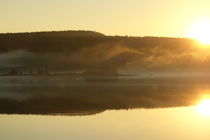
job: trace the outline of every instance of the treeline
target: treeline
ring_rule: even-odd
[[[37,52],[56,51],[65,51],[70,49],[73,50],[78,48],[79,47],[96,45],[98,43],[104,38],[104,35],[100,33],[88,31],[63,31],[59,32],[44,32],[24,33],[16,33],[0,34],[0,50],[1,52],[5,52],[17,50],[24,50],[32,52]]]
[[[193,40],[181,38],[177,38],[155,37],[139,37],[117,36],[106,36],[102,34],[97,32],[87,31],[59,31],[57,32],[45,32],[23,33],[14,33],[0,34],[0,52],[6,52],[18,50],[23,50],[31,52],[53,52],[60,51],[58,52],[67,51],[75,51],[81,49],[81,48],[92,47],[102,44],[111,44],[120,43],[131,48],[142,49],[150,49],[154,47],[161,46],[167,47],[169,49],[174,49],[172,50],[181,49],[186,49],[186,46],[191,46],[194,42]]]
[[[88,71],[103,70],[107,70],[112,69],[113,71],[121,69],[125,69],[147,71],[201,71],[209,71],[210,65],[210,55],[205,52],[205,56],[198,45],[195,40],[184,38],[154,37],[143,37],[121,36],[107,36],[97,32],[87,31],[63,31],[61,32],[46,32],[24,33],[4,34],[0,34],[0,71],[3,71],[7,73],[12,69],[32,69],[47,68],[51,71],[88,70]]]

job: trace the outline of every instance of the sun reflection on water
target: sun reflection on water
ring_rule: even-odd
[[[210,116],[210,99],[208,98],[204,99],[196,106],[196,107],[199,113],[203,115],[204,116]]]

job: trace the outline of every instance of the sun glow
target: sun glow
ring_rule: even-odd
[[[190,29],[188,37],[196,39],[202,43],[206,45],[209,45],[210,43],[210,19],[204,19],[202,20],[201,20],[193,25]]]
[[[210,116],[210,99],[205,99],[203,100],[196,106],[198,110],[202,115],[206,116]]]

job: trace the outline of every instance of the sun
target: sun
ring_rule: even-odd
[[[199,103],[196,107],[199,112],[203,115],[206,116],[210,116],[210,99],[205,99]]]
[[[191,38],[196,39],[202,43],[206,45],[210,45],[210,19],[203,19],[201,20],[200,20],[196,23],[190,28],[188,37]]]

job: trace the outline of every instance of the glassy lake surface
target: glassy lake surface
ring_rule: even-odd
[[[0,138],[4,140],[35,140],[39,139],[50,140],[55,140],[59,139],[66,140],[72,139],[85,140],[114,140],[118,139],[127,140],[150,140],[154,139],[161,140],[177,140],[181,139],[202,140],[210,140],[209,132],[210,128],[209,100],[210,94],[210,78],[206,77],[198,78],[144,78],[126,78],[126,77],[106,79],[79,78],[59,77],[0,77]]]

